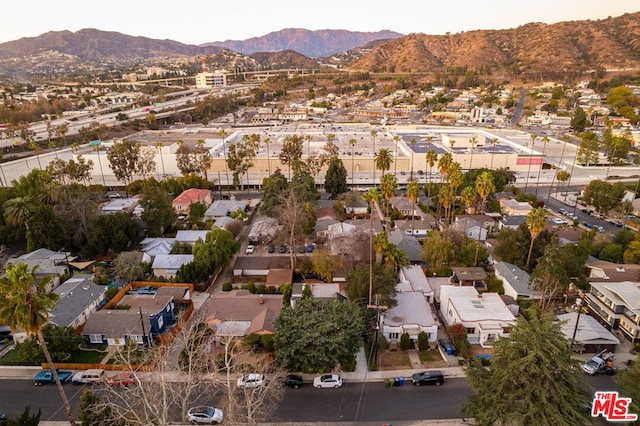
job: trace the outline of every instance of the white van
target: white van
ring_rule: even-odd
[[[75,385],[87,384],[88,383],[94,384],[103,382],[105,379],[105,370],[101,369],[90,369],[88,370],[79,372],[75,374],[72,378],[72,383]]]

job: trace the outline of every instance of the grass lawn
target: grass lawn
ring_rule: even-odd
[[[72,363],[86,363],[91,364],[100,363],[104,358],[107,354],[106,352],[94,351],[86,351],[80,350],[72,353],[69,359],[68,359],[63,362]]]
[[[435,349],[430,349],[430,350],[418,352],[419,354],[420,361],[424,363],[425,362],[429,362],[438,359],[439,361],[440,357],[437,350]]]
[[[400,351],[394,352],[387,351],[380,354],[380,362],[379,369],[382,370],[410,369],[411,365],[408,354],[404,352]]]
[[[0,365],[20,365],[21,361],[18,350],[14,348],[5,353],[5,354],[0,360]]]

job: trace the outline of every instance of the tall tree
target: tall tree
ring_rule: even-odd
[[[489,171],[484,171],[477,177],[475,186],[475,190],[482,202],[481,207],[482,212],[485,212],[486,205],[486,201],[489,196],[494,193],[496,189],[493,176]]]
[[[347,180],[347,172],[343,162],[336,155],[329,160],[329,165],[325,177],[324,187],[326,192],[330,194],[332,199],[334,199],[340,194],[348,191]]]
[[[284,138],[282,150],[279,155],[279,158],[282,164],[288,166],[289,172],[289,180],[291,180],[292,171],[294,175],[301,170],[302,164],[301,157],[302,159],[303,139],[300,135],[295,134],[290,136],[289,135]]]
[[[375,167],[381,170],[383,176],[387,170],[390,170],[390,166],[393,160],[391,153],[388,149],[384,148],[378,152],[374,154],[375,162]]]
[[[520,316],[517,323],[508,337],[501,338],[495,344],[490,369],[475,361],[467,371],[472,392],[463,410],[481,425],[508,425],[539,426],[562,425],[570,426],[589,423],[589,415],[582,407],[588,399],[588,395],[582,382],[582,373],[571,356],[572,351],[558,323],[554,321],[551,315],[539,317],[537,313],[531,311],[527,318]]]
[[[528,162],[528,167],[526,179],[525,183],[524,192],[526,193],[530,176],[531,167],[532,163],[532,159],[533,151],[537,137],[537,134],[530,134],[531,142],[530,157],[529,155]]]
[[[570,124],[571,129],[576,133],[580,133],[584,132],[588,122],[586,114],[583,108],[578,106],[574,109],[574,113],[571,119]]]
[[[142,214],[142,218],[148,225],[149,236],[154,237],[161,237],[167,228],[172,225],[175,220],[175,214],[172,205],[172,200],[169,193],[159,187],[151,186],[144,186],[142,194],[141,205],[144,210]]]
[[[108,151],[107,156],[110,166],[118,180],[123,181],[125,185],[128,185],[139,168],[140,148],[140,144],[127,140],[122,140],[124,141],[114,143],[111,149]]]
[[[477,146],[478,140],[476,136],[473,136],[473,137],[469,139],[469,141],[471,149],[471,153],[469,169],[473,169],[473,156],[475,149],[476,144]]]
[[[398,155],[398,146],[400,141],[400,137],[398,135],[394,135],[393,138],[393,139],[395,146],[394,166],[394,175],[398,176],[397,175],[397,171]]]
[[[71,425],[75,424],[74,416],[46,343],[41,329],[48,322],[48,312],[55,306],[58,299],[58,295],[47,290],[54,277],[50,276],[37,282],[36,275],[36,268],[29,269],[26,264],[21,263],[16,265],[7,265],[5,276],[0,277],[0,322],[8,325],[13,331],[21,329],[30,334],[35,334],[42,349],[53,375]]]
[[[528,253],[527,260],[525,268],[529,268],[534,242],[543,230],[546,223],[546,212],[544,208],[535,208],[528,213],[526,220],[526,224],[529,230],[531,236],[531,240]]]
[[[415,180],[411,180],[408,184],[406,190],[406,195],[410,202],[411,202],[412,208],[411,221],[412,219],[412,236],[414,232],[415,204],[418,199],[419,193],[419,189],[418,184]]]
[[[410,175],[410,179],[413,179],[414,171],[414,160],[415,146],[417,143],[417,139],[413,137],[410,141],[411,149],[411,155],[410,162],[411,160]]]
[[[438,159],[437,153],[433,150],[429,150],[425,155],[426,162],[429,168],[428,187],[427,198],[429,203],[429,207],[431,207],[431,190],[432,176],[433,166],[437,163]]]
[[[372,182],[374,182],[374,184],[376,179],[375,177],[375,173],[376,167],[375,163],[376,143],[377,131],[375,130],[371,130],[370,132],[373,142],[373,152],[374,156],[372,159],[372,171],[373,173],[372,178]]]
[[[382,175],[380,188],[381,194],[385,199],[386,203],[387,215],[387,219],[389,219],[390,205],[390,200],[394,195],[397,188],[397,180],[395,176],[390,173]]]
[[[351,138],[348,140],[350,147],[351,145],[351,183],[352,191],[355,186],[354,185],[354,175],[355,177],[354,170],[354,159],[355,151],[354,151],[357,141],[355,138]]]
[[[244,135],[241,142],[230,144],[227,157],[227,165],[232,174],[234,186],[242,186],[242,176],[248,173],[249,169],[254,165],[253,161],[254,161],[260,141],[260,136],[256,134]]]
[[[288,370],[305,372],[332,371],[337,364],[352,365],[355,360],[355,356],[359,348],[364,325],[360,308],[355,304],[350,302],[328,301],[308,297],[303,299],[294,307],[284,307],[280,315],[274,323],[276,330],[275,339],[276,357]]]
[[[577,162],[583,165],[589,166],[594,164],[597,165],[599,161],[599,151],[600,145],[597,139],[596,133],[589,131],[583,132],[580,136],[581,141],[576,157]]]

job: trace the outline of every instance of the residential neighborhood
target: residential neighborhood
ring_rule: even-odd
[[[348,71],[340,67],[247,70],[242,54],[227,53],[236,62],[232,72],[210,53],[190,63],[125,67],[107,82],[87,79],[73,83],[0,82],[0,341],[0,393],[19,379],[47,393],[28,395],[17,386],[19,397],[39,399],[20,408],[0,399],[0,419],[40,410],[51,420],[95,424],[251,424],[273,422],[401,422],[438,420],[484,424],[585,424],[605,417],[599,393],[613,392],[628,404],[630,416],[640,412],[640,235],[639,194],[640,86],[636,75],[601,70],[556,78],[545,75],[477,78],[484,69],[454,68],[443,74]],[[367,403],[367,413],[337,418],[331,413],[339,395],[341,413]],[[515,392],[529,411],[507,404]],[[73,395],[67,381],[83,388]],[[43,402],[55,399],[55,414]]]

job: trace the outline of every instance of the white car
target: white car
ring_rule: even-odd
[[[193,407],[188,410],[187,419],[191,424],[218,424],[222,422],[223,418],[223,414],[222,410],[213,407],[207,406],[200,406],[196,407]]]
[[[85,371],[81,371],[74,374],[72,378],[72,382],[74,385],[91,384],[103,383],[106,379],[105,374],[105,370],[101,369],[90,369]]]
[[[332,374],[328,374],[320,376],[314,378],[313,385],[316,388],[338,388],[342,386],[342,379],[340,375]]]
[[[569,221],[559,218],[553,218],[552,221],[555,224],[559,225],[563,224],[567,224],[568,222]]]
[[[261,374],[250,374],[240,377],[237,381],[237,386],[240,388],[255,388],[261,386],[263,386],[266,382],[265,376]]]
[[[255,246],[253,245],[248,245],[246,249],[246,254],[253,254],[255,250]]]

